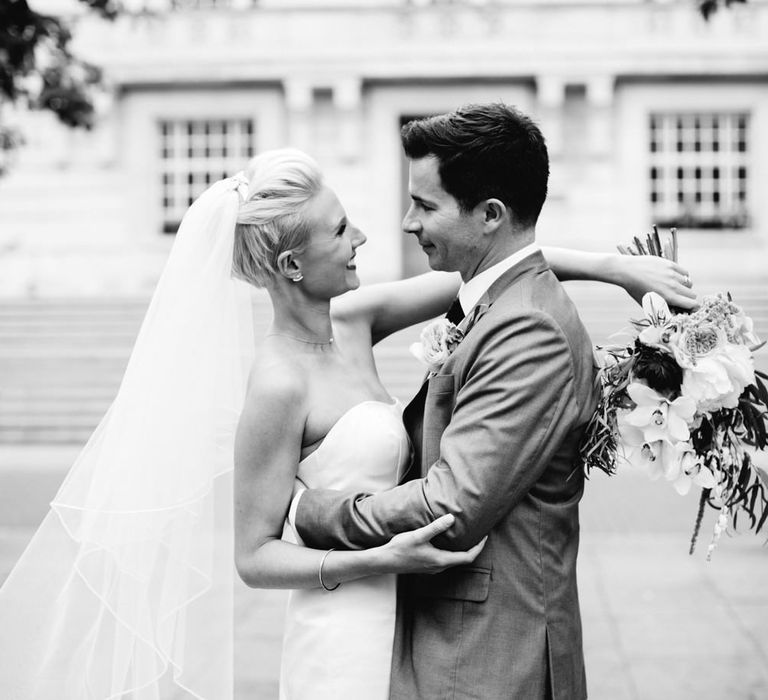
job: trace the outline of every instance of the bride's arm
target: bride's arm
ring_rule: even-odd
[[[291,498],[299,460],[304,421],[305,385],[295,368],[286,363],[263,368],[250,386],[235,440],[234,505],[235,529],[235,561],[238,574],[247,585],[258,588],[314,588],[320,586],[319,569],[322,561],[324,583],[330,587],[342,582],[377,574],[407,572],[434,573],[449,567],[474,561],[483,544],[466,552],[455,553],[437,549],[430,544],[430,540],[449,529],[454,520],[452,515],[445,516],[420,529],[399,535],[383,546],[361,551],[334,551],[323,561],[324,551],[305,548],[281,540],[283,526]]]
[[[457,294],[462,280],[458,273],[430,272],[402,280],[368,285],[333,300],[332,305],[332,313],[334,317],[346,320],[362,321],[370,327],[373,345],[393,333],[415,324],[420,323],[446,313]]]
[[[594,253],[554,247],[541,248],[552,269],[560,281],[579,280],[587,280],[603,282],[620,286],[640,304],[644,294],[652,291],[658,293],[671,305],[686,309],[694,308],[697,304],[696,294],[685,284],[689,274],[686,269],[677,263],[655,256],[632,256],[615,253]]]
[[[334,317],[359,320],[363,319],[370,328],[374,344],[394,332],[445,313],[458,292],[461,281],[458,273],[431,272],[408,279],[366,286],[334,300],[332,308]],[[576,280],[594,280],[621,286],[639,303],[646,292],[656,291],[671,305],[688,309],[696,306],[696,295],[684,283],[688,272],[677,263],[654,256],[628,256],[615,253],[595,253],[562,248],[544,247],[542,251],[553,271],[561,281]]]

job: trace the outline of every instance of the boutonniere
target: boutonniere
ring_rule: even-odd
[[[430,372],[437,372],[455,349],[464,337],[464,333],[459,327],[444,318],[440,318],[427,325],[421,332],[420,341],[412,344],[409,349],[412,354],[429,368]]]

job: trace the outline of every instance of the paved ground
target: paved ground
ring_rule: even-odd
[[[724,538],[710,563],[704,560],[711,516],[707,518],[700,549],[693,557],[687,556],[689,531],[696,508],[696,496],[681,498],[667,486],[630,474],[609,479],[598,473],[589,481],[582,509],[583,534],[579,573],[590,699],[595,700],[762,700],[768,697],[768,555],[762,538],[747,534]],[[0,448],[0,580],[4,579],[35,529],[74,455],[74,448]],[[237,700],[270,700],[277,697],[277,675],[285,594],[278,591],[254,591],[239,585],[237,592]]]
[[[768,700],[768,550],[764,545],[765,536],[745,535],[724,537],[711,562],[705,561],[706,546],[713,519],[711,512],[705,521],[699,549],[693,557],[687,555],[690,532],[696,509],[696,495],[680,498],[670,487],[630,474],[609,479],[599,473],[590,480],[582,508],[582,542],[579,573],[590,700]],[[38,525],[79,447],[43,446],[34,447],[0,445],[0,582],[4,579]],[[236,687],[238,700],[276,700],[285,592],[253,591],[241,585],[236,590]],[[419,379],[421,368],[398,359],[415,334],[389,338],[378,356],[382,381],[398,398],[407,399]],[[631,314],[616,303],[612,316],[601,321],[604,296],[595,301],[584,291],[579,309],[592,305],[593,337],[600,338],[599,327],[614,329]],[[763,313],[758,331],[768,337]],[[764,351],[759,360],[767,370],[768,353]],[[23,359],[28,349],[13,351]],[[181,694],[163,700],[181,700]]]

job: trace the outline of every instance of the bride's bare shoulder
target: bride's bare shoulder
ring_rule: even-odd
[[[264,463],[268,455],[277,455],[283,451],[299,453],[307,412],[307,390],[302,368],[288,358],[260,352],[253,364],[238,425],[236,444],[236,453],[241,464]],[[259,457],[253,461],[249,455]]]
[[[263,348],[258,354],[252,365],[248,382],[246,404],[257,401],[264,406],[288,405],[295,408],[305,399],[307,386],[306,369],[289,354],[279,352],[272,348]]]

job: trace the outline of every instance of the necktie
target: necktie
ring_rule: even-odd
[[[458,325],[463,319],[465,315],[460,302],[459,298],[457,297],[452,304],[447,313],[445,318],[454,325]]]

